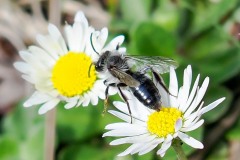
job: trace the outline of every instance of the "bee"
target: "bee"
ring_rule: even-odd
[[[160,84],[168,94],[170,94],[163,81],[160,75],[164,73],[169,72],[171,67],[175,68],[179,65],[174,60],[167,58],[159,56],[141,56],[127,55],[121,54],[118,50],[120,45],[117,45],[115,50],[111,51],[105,51],[100,55],[94,48],[92,43],[93,50],[99,55],[99,59],[94,64],[95,68],[97,72],[104,72],[107,70],[114,77],[120,81],[117,83],[112,83],[105,80],[104,82],[107,86],[105,93],[105,112],[107,105],[109,94],[108,96],[109,87],[117,87],[121,96],[126,103],[128,107],[129,113],[131,117],[131,123],[132,121],[131,110],[128,101],[128,99],[121,89],[124,87],[128,87],[129,89],[138,100],[147,107],[155,110],[159,111],[161,107],[161,96],[156,86],[153,81],[148,75],[148,73],[152,73],[153,77],[157,80],[155,81]],[[92,42],[92,34],[91,36],[91,44]]]

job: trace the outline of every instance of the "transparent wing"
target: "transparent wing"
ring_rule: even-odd
[[[116,68],[112,68],[110,72],[123,83],[127,85],[128,86],[133,87],[137,87],[141,84],[136,80],[132,77],[132,76],[128,74],[123,71]]]
[[[158,56],[144,56],[132,55],[130,56],[125,56],[125,58],[130,66],[137,69],[138,70],[144,69],[146,67],[151,67],[152,69],[160,74],[166,73],[170,71],[170,67],[176,68],[178,67],[178,63],[175,61],[169,58]]]

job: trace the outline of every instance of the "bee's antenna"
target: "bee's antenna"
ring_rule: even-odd
[[[120,46],[119,42],[116,47],[116,50],[118,50]]]
[[[88,77],[90,77],[90,74],[91,68],[93,64],[92,62],[89,67],[88,73]]]
[[[91,45],[95,53],[98,53],[96,54],[100,55],[95,49],[93,45],[92,38],[93,33],[91,33],[90,39]]]

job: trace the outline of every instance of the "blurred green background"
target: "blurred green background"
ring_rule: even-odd
[[[204,116],[205,124],[190,135],[202,141],[206,147],[202,150],[195,150],[183,144],[184,149],[190,159],[223,160],[227,159],[236,160],[240,155],[240,70],[240,4],[239,0],[200,0],[196,1],[188,0],[88,0],[72,1],[60,0],[62,24],[73,22],[73,18],[76,11],[81,10],[85,13],[91,25],[99,29],[105,26],[109,28],[109,40],[120,34],[126,36],[125,45],[129,54],[140,55],[158,55],[171,58],[179,62],[180,66],[177,70],[179,80],[181,85],[183,70],[188,64],[192,65],[195,79],[197,74],[201,73],[201,82],[208,75],[210,79],[210,85],[204,100],[206,104],[225,96],[226,100],[215,109]],[[0,160],[40,160],[44,158],[44,133],[45,117],[36,113],[39,107],[23,108],[22,104],[32,91],[31,86],[23,81],[12,65],[14,61],[19,60],[18,51],[24,49],[29,45],[35,43],[35,37],[37,33],[46,33],[49,2],[44,0],[1,0],[0,5]],[[126,149],[128,145],[112,146],[108,145],[112,138],[102,138],[105,125],[119,120],[108,114],[102,117],[103,105],[102,101],[98,106],[81,107],[65,110],[61,104],[57,108],[55,158],[61,160],[155,160],[162,159],[153,152],[140,156],[136,155],[123,157],[116,157],[117,154]],[[163,159],[177,159],[175,154],[171,148]],[[111,101],[120,99],[116,96],[111,97]],[[168,73],[163,78],[168,81]]]

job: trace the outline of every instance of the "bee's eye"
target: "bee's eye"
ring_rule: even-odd
[[[104,65],[105,63],[103,59],[102,59],[100,63],[102,64],[100,65]]]

